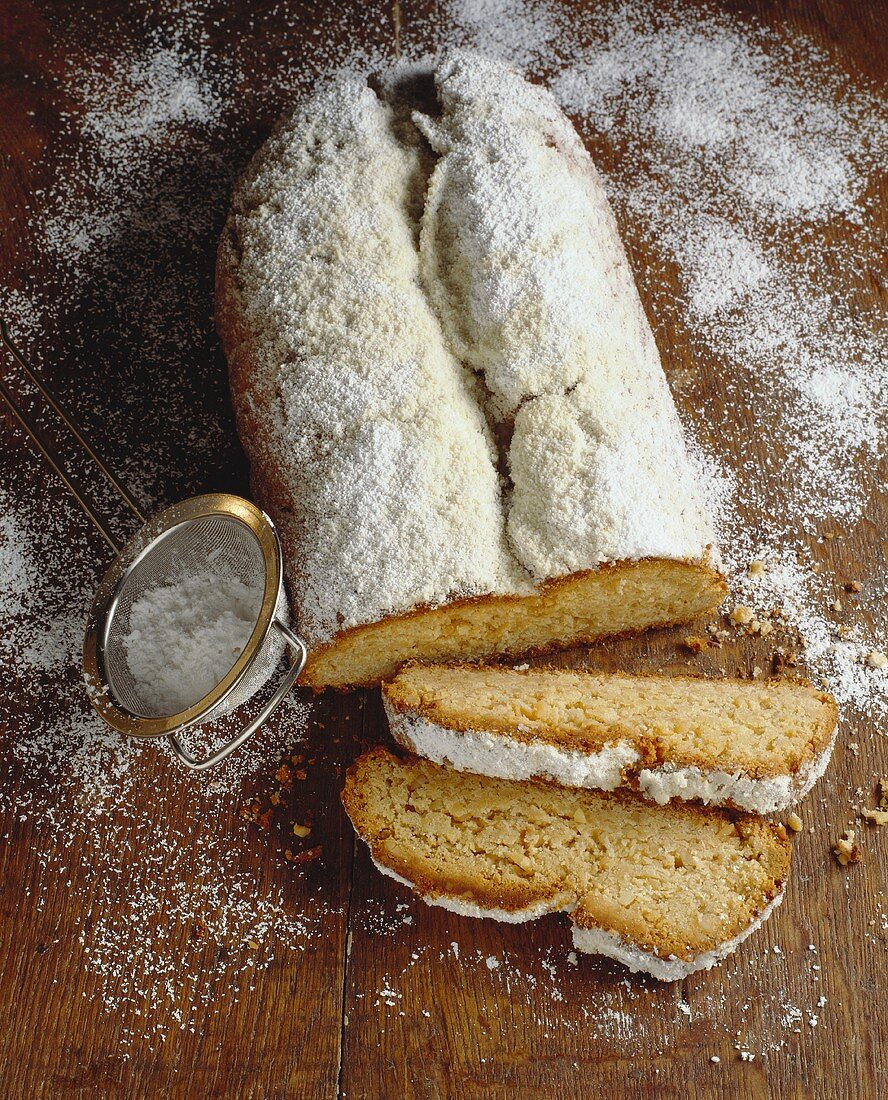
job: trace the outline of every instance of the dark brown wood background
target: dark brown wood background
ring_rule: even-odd
[[[281,953],[250,991],[199,1022],[195,1034],[171,1025],[166,1043],[120,1047],[120,1019],[104,1008],[76,936],[91,842],[72,836],[71,881],[47,884],[40,874],[50,837],[10,809],[0,826],[0,1094],[12,1098],[78,1096],[349,1097],[484,1097],[663,1096],[876,1098],[888,1094],[882,1062],[888,1006],[885,990],[884,875],[888,862],[882,833],[869,831],[865,862],[842,871],[829,848],[853,811],[853,790],[888,772],[886,745],[875,728],[845,728],[829,774],[807,804],[787,900],[772,921],[721,969],[663,986],[591,958],[570,966],[568,924],[555,919],[515,928],[462,919],[422,905],[376,872],[354,838],[337,800],[342,769],[361,747],[384,736],[378,696],[322,697],[316,702],[308,752],[317,761],[287,799],[289,822],[313,812],[320,859],[298,868],[279,858],[284,833],[244,823],[237,798],[220,826],[243,852],[243,869],[284,884],[289,906],[321,912],[321,932],[304,952]],[[245,471],[228,410],[224,367],[210,322],[213,250],[233,178],[297,88],[279,86],[277,74],[298,51],[319,51],[321,42],[364,44],[392,54],[413,20],[434,46],[435,5],[262,3],[204,5],[200,18],[212,55],[237,55],[245,79],[222,146],[174,169],[198,178],[206,223],[184,257],[177,239],[161,242],[135,225],[120,230],[132,264],[165,266],[202,305],[204,324],[174,385],[159,366],[158,331],[139,326],[144,303],[129,302],[126,261],[85,281],[26,348],[98,442],[113,468],[140,485],[148,507],[209,489],[245,490]],[[90,5],[6,0],[0,6],[0,46],[4,75],[0,98],[0,280],[51,297],[60,273],[44,266],[29,237],[28,221],[59,163],[72,154],[60,76],[72,58],[134,42],[177,15],[175,6],[100,0]],[[752,0],[726,5],[739,16],[807,35],[839,66],[875,81],[885,78],[886,11],[878,0]],[[0,485],[39,485],[45,514],[77,553],[77,568],[94,558],[93,583],[107,552],[12,420],[0,407]],[[884,571],[885,523],[874,502],[864,524],[814,548],[823,566],[841,578],[867,579]],[[683,668],[689,661],[679,630],[607,648],[594,658],[606,667]],[[665,322],[657,334],[675,373],[693,369],[694,385],[678,387],[679,401],[717,392],[718,366],[689,351],[687,335]],[[186,784],[166,758],[143,753],[147,813],[189,816]],[[765,641],[738,640],[695,664],[743,674],[771,656]],[[219,427],[215,445],[198,447],[177,421],[168,428],[165,401],[190,402]],[[847,292],[862,309],[878,302],[878,284],[865,273]],[[263,796],[275,787],[273,761],[250,793]],[[16,706],[0,716],[7,741],[16,737]],[[638,242],[628,241],[637,269],[645,267]],[[802,1020],[786,1020],[785,1004],[802,1008]],[[49,901],[40,911],[31,903],[38,886]],[[741,1061],[735,1043],[757,1053],[753,1062]],[[27,782],[10,766],[4,785]],[[19,701],[24,709],[45,706],[40,696]],[[742,422],[742,410],[726,410],[725,423]],[[861,743],[859,758],[842,747],[850,739]],[[806,945],[817,943],[817,973]],[[145,1017],[166,1011],[149,1003]],[[605,144],[593,152],[607,165]]]

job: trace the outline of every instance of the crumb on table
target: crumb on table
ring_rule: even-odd
[[[862,854],[860,847],[856,844],[856,834],[855,830],[848,828],[832,849],[839,864],[844,867],[850,864],[855,864],[861,862]]]

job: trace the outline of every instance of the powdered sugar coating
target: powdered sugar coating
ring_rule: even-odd
[[[234,307],[244,342],[229,347],[236,403],[252,427],[245,435],[253,460],[272,470],[287,487],[287,510],[277,509],[303,634],[312,645],[330,639],[339,629],[459,596],[522,589],[523,574],[506,548],[492,441],[468,374],[449,352],[418,284],[418,257],[409,213],[421,183],[418,145],[397,140],[394,109],[368,88],[363,78],[345,75],[316,96],[282,128],[258,156],[236,196],[233,222],[240,251]],[[251,359],[247,386],[237,386],[238,358]]]
[[[528,594],[536,583],[612,561],[654,556],[700,561],[711,541],[668,387],[603,190],[581,143],[549,95],[498,63],[458,50],[437,71],[444,117],[420,122],[442,156],[433,172],[429,151],[399,100],[397,73],[374,92],[355,74],[340,77],[305,104],[265,145],[238,190],[220,252],[219,314],[239,423],[263,495],[280,525],[301,632],[312,646],[329,641],[341,630],[463,596]],[[459,266],[440,239],[445,206],[466,230],[471,271]],[[492,424],[500,438],[518,409],[506,456],[512,485],[502,482]],[[462,334],[446,306],[459,283]],[[500,166],[491,176],[480,169],[495,152]],[[532,287],[539,288],[540,309],[529,311]],[[466,161],[462,177],[452,165],[453,155]]]
[[[123,638],[128,664],[140,696],[155,714],[169,715],[184,711],[209,694],[223,679],[240,656],[255,626],[262,603],[263,589],[259,586],[250,587],[237,577],[204,572],[190,575],[176,582],[150,589],[134,602],[129,612],[129,631]]]
[[[601,562],[649,556],[697,558],[712,538],[656,346],[603,187],[588,152],[550,94],[502,64],[469,52],[453,51],[435,73],[444,116],[439,120],[417,119],[440,158],[430,179],[421,235],[422,273],[451,346],[484,380],[490,393],[487,415],[515,426],[507,452],[513,492],[507,506],[509,539],[518,557],[537,579],[591,568]]]
[[[623,769],[639,762],[639,752],[626,742],[615,742],[594,753],[565,749],[540,741],[520,741],[501,733],[476,730],[468,731],[453,730],[432,722],[418,714],[395,710],[383,694],[383,700],[391,731],[397,741],[417,754],[436,763],[466,771],[508,779],[548,778],[567,786],[591,788],[611,791],[623,785]]]
[[[709,952],[702,953],[687,961],[671,955],[665,959],[654,952],[628,942],[616,933],[600,928],[582,928],[572,925],[573,944],[576,949],[585,953],[603,955],[626,966],[632,973],[644,972],[661,981],[673,981],[682,979],[697,971],[710,969],[725,959],[765,922],[782,902],[786,890],[783,886],[750,924],[737,935]],[[556,899],[541,902],[520,910],[487,909],[463,899],[441,895],[429,896],[419,894],[427,904],[442,908],[461,916],[491,919],[510,924],[523,923],[554,912],[570,912],[572,907]],[[374,864],[381,873],[418,893],[417,886],[375,859]]]
[[[426,759],[461,770],[506,779],[548,779],[566,786],[610,791],[629,785],[626,771],[630,771],[642,796],[663,806],[673,798],[702,801],[705,805],[729,805],[761,815],[781,811],[801,800],[824,773],[835,745],[835,732],[825,750],[794,773],[757,779],[741,772],[664,764],[653,768],[635,769],[641,754],[627,741],[613,742],[596,751],[571,750],[539,739],[519,740],[499,731],[457,730],[435,723],[418,714],[395,709],[383,694],[384,707],[393,736],[401,744]]]
[[[688,961],[672,956],[664,959],[655,953],[629,943],[613,932],[597,928],[581,928],[574,925],[572,931],[575,949],[586,953],[603,955],[624,965],[633,973],[644,972],[661,981],[674,981],[682,979],[697,971],[710,969],[725,959],[766,921],[783,900],[785,889],[781,889],[779,893],[767,903],[759,914],[743,931],[711,952],[702,953]]]

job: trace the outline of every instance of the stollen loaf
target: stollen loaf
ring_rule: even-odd
[[[431,68],[407,68],[369,78],[345,72],[318,90],[277,126],[238,184],[218,250],[217,323],[228,362],[238,430],[250,461],[254,492],[280,528],[296,622],[311,651],[302,680],[317,689],[374,684],[405,663],[540,651],[691,619],[717,606],[726,590],[715,559],[711,526],[655,344],[601,181],[580,139],[549,93],[505,65],[468,51],[452,51]]]

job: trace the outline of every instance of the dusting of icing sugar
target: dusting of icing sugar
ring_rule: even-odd
[[[301,631],[310,645],[328,641],[338,630],[460,595],[527,589],[528,580],[507,549],[492,441],[467,370],[451,355],[419,286],[415,225],[406,212],[422,191],[418,143],[401,142],[393,128],[393,111],[360,78],[348,73],[314,94],[259,152],[235,195],[229,226],[236,249],[223,236],[221,328],[229,359],[249,333],[248,387],[233,394],[238,409],[258,404],[269,412],[246,438],[251,457],[283,480],[291,510],[276,512],[291,567],[289,575]],[[293,293],[283,298],[277,290],[282,271],[287,271]],[[351,245],[347,262],[341,256],[344,239]],[[317,254],[334,261],[318,265]]]
[[[26,267],[19,274],[19,285],[2,291],[2,307],[15,339],[54,383],[57,395],[85,421],[84,427],[102,441],[106,457],[147,508],[199,489],[206,468],[237,468],[224,380],[212,362],[212,285],[206,262],[235,169],[223,152],[229,129],[225,113],[233,67],[210,53],[200,11],[184,3],[170,25],[156,24],[132,37],[106,26],[95,29],[90,52],[65,45],[59,85],[67,107],[57,127],[74,139],[46,150],[53,173],[29,195],[21,221],[29,243],[49,275],[35,287]],[[56,377],[56,362],[43,360],[42,350],[53,344],[54,333],[61,347],[91,349],[75,371]]]
[[[424,281],[451,348],[485,380],[489,418],[515,417],[508,450],[511,494],[505,507],[510,544],[520,561],[538,580],[596,567],[600,562],[645,557],[700,559],[712,539],[657,351],[603,187],[582,143],[547,91],[506,67],[472,52],[454,51],[441,57],[434,75],[443,111],[440,118],[414,117],[438,155],[426,196],[420,247]]]
[[[725,1015],[724,996],[704,980],[685,987],[678,1001],[668,990],[624,977],[590,987],[580,976],[596,964],[561,945],[548,943],[536,950],[531,942],[532,929],[524,929],[494,956],[476,946],[463,921],[445,928],[445,936],[462,935],[462,943],[455,939],[438,949],[424,943],[376,981],[376,988],[356,995],[401,1017],[411,1009],[404,996],[415,1002],[417,986],[414,972],[418,967],[434,974],[433,966],[458,967],[477,981],[479,968],[489,969],[502,993],[504,1020],[515,1025],[524,1014],[519,1005],[532,1004],[535,1008],[526,1019],[548,1039],[552,1025],[573,1036],[634,1043],[639,1053],[654,1051],[659,1054],[694,1035],[701,1020],[709,1027]],[[820,993],[821,972],[816,946],[797,951],[747,945],[740,955],[729,958],[722,967],[730,973],[729,981],[741,971],[747,977],[772,972],[772,981],[765,978],[753,999],[736,1003],[738,1028],[729,1032],[739,1061],[766,1060],[786,1048],[802,1030],[798,1023],[827,1008],[828,1000]],[[800,998],[786,989],[789,964],[810,986]],[[370,929],[371,935],[398,935],[398,924]],[[581,1002],[562,1016],[557,1007],[575,996]],[[419,1009],[423,1017],[431,1017],[437,1006],[430,1000],[429,1007]],[[654,1021],[666,1017],[672,1026],[666,1031]],[[678,976],[674,973],[665,975],[667,982]],[[498,965],[488,966],[488,957]]]
[[[692,202],[740,202],[758,221],[789,216],[822,219],[841,213],[860,220],[861,161],[871,164],[886,136],[872,97],[856,88],[850,94],[848,79],[826,65],[824,55],[801,37],[782,43],[772,32],[738,24],[726,16],[701,15],[689,21],[677,9],[664,11],[654,27],[643,4],[630,3],[601,11],[595,42],[586,49],[571,50],[567,65],[552,83],[557,97],[592,128],[613,133],[630,165],[662,174]],[[628,114],[638,127],[629,131]]]
[[[311,945],[327,912],[321,893],[310,890],[298,911],[292,906],[291,870],[255,877],[255,859],[244,858],[252,840],[237,815],[242,799],[262,790],[281,753],[303,740],[310,710],[298,695],[290,696],[258,736],[209,774],[189,777],[163,750],[113,734],[89,708],[78,678],[82,632],[101,557],[74,510],[35,497],[32,480],[15,471],[0,491],[0,696],[10,732],[0,795],[0,807],[11,827],[34,829],[37,876],[23,891],[24,903],[38,913],[53,906],[55,885],[76,878],[78,890],[60,934],[69,964],[86,972],[85,993],[118,1018],[122,1057],[155,1048],[177,1030],[203,1031],[207,1021],[251,988],[277,957]],[[233,119],[239,118],[236,63],[209,50],[205,5],[186,1],[130,35],[125,26],[98,28],[84,51],[48,17],[46,31],[66,65],[58,78],[67,109],[56,125],[68,140],[46,147],[47,180],[9,220],[29,238],[19,282],[0,288],[0,307],[16,342],[48,376],[65,404],[73,408],[110,464],[147,510],[203,489],[223,471],[226,487],[239,462],[212,322],[212,255],[237,164],[232,161]],[[348,52],[321,42],[310,62],[298,51],[290,60],[291,87],[311,84],[317,59],[341,64]],[[234,733],[236,715],[184,736],[190,751],[203,754]],[[54,343],[79,359],[69,376],[54,377],[54,363],[42,353]],[[188,803],[194,812],[174,826],[167,802]],[[36,286],[30,266],[31,245],[45,277]],[[265,88],[282,96],[283,81]]]
[[[603,189],[575,132],[546,92],[496,61],[459,50],[444,55],[435,70],[442,117],[412,116],[440,156],[427,181],[417,133],[395,126],[398,96],[385,100],[350,72],[317,92],[262,147],[236,192],[220,251],[220,327],[229,361],[242,363],[233,393],[250,456],[289,507],[274,509],[284,534],[300,628],[310,644],[328,643],[338,632],[412,609],[475,594],[524,594],[534,582],[595,568],[602,562],[655,557],[700,561],[712,539],[656,348]],[[501,427],[515,413],[508,451],[510,487],[501,484],[489,421]],[[283,271],[291,292],[278,293]]]
[[[181,169],[196,147],[204,149],[206,170],[216,172],[221,167],[209,150],[210,129],[220,126],[222,106],[221,88],[230,75],[212,61],[204,46],[186,46],[179,29],[169,34],[155,28],[141,49],[111,55],[98,50],[87,66],[82,57],[71,57],[61,81],[80,106],[78,122],[79,147],[65,167],[67,181],[76,180],[84,185],[73,195],[61,179],[44,199],[46,210],[40,224],[47,251],[75,268],[68,277],[93,269],[96,260],[122,264],[120,230],[158,239],[160,232],[177,231],[180,240],[195,241],[207,224],[206,213],[175,201],[187,197],[160,184],[153,176],[164,163]],[[174,188],[189,184],[184,180],[173,183]]]
[[[792,628],[803,643],[803,657],[810,670],[821,677],[840,705],[848,710],[862,712],[874,720],[883,720],[888,714],[888,677],[884,669],[871,668],[865,660],[874,647],[874,634],[853,613],[855,608],[846,597],[853,617],[836,613],[832,607],[837,587],[830,575],[812,570],[809,561],[777,546],[753,542],[749,547],[747,560],[764,561],[764,572],[752,575],[737,562],[734,585],[738,602],[762,616]],[[879,603],[884,604],[884,586],[874,583],[860,605],[873,611],[872,618],[884,630],[884,619],[879,613]]]
[[[448,45],[468,46],[493,56],[503,57],[519,67],[532,70],[553,49],[557,49],[557,40],[562,29],[557,10],[549,3],[516,3],[512,0],[448,0],[441,8],[441,14],[446,21],[445,38]]]
[[[28,551],[27,543],[23,534],[23,520],[7,499],[3,499],[0,514],[0,614],[5,622],[23,613],[30,602],[39,577],[39,565]]]
[[[204,51],[186,48],[181,39],[170,46],[158,44],[146,53],[125,60],[122,68],[115,58],[96,56],[96,66],[84,82],[82,66],[74,66],[67,79],[78,81],[80,94],[88,105],[81,118],[81,130],[83,137],[94,142],[104,157],[118,158],[123,154],[122,146],[134,144],[144,151],[146,142],[167,141],[178,126],[210,125],[218,116],[223,101],[207,75],[208,59]],[[112,86],[101,74],[106,67],[114,67],[115,76]]]

